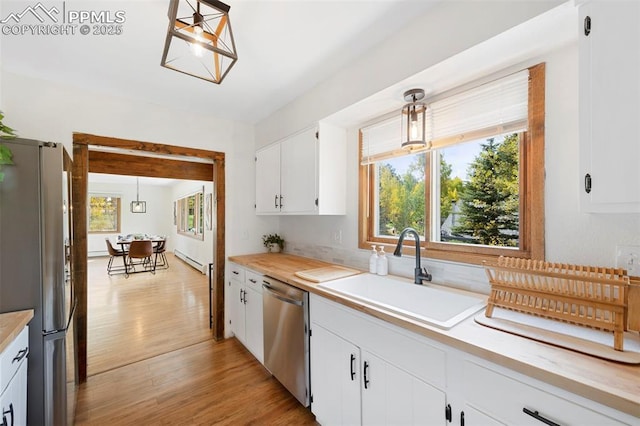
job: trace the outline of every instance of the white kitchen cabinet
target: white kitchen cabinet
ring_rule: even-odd
[[[264,361],[264,348],[263,315],[262,280],[262,275],[247,270],[245,274],[245,292],[244,296],[245,310],[245,332],[246,346],[262,364]]]
[[[28,327],[25,327],[9,346],[7,346],[0,356],[0,408],[2,411],[2,416],[3,424],[21,426],[26,425],[27,409],[27,370],[28,362],[27,358],[28,350]]]
[[[312,411],[320,424],[331,425],[355,425],[361,423],[360,380],[361,382],[359,348],[318,325],[312,324],[312,337],[310,351],[310,368],[313,399],[312,404]]]
[[[280,191],[280,159],[281,147],[279,143],[269,146],[256,152],[256,210],[257,214],[275,214],[280,213],[280,203],[279,199]]]
[[[484,426],[507,425],[538,426],[547,421],[562,425],[637,425],[637,418],[593,401],[422,336],[323,298],[315,294],[310,294],[311,338],[311,374],[312,410],[320,424],[392,424],[396,425],[409,424]],[[357,366],[351,380],[351,354]],[[360,402],[360,411],[353,408],[358,397]],[[360,394],[355,394],[355,381],[360,387]]]
[[[508,424],[529,425],[534,426],[544,424],[573,425],[606,425],[610,426],[627,424],[623,421],[616,419],[599,410],[594,403],[589,401],[584,405],[572,400],[576,397],[554,390],[549,386],[477,358],[469,356],[465,356],[452,366],[462,372],[463,381],[450,383],[449,389],[453,392],[460,391],[465,405],[456,408],[463,410],[466,425]],[[461,414],[454,411],[454,419]]]
[[[231,311],[229,316],[230,320],[231,329],[240,342],[262,363],[264,362],[263,333],[263,325],[262,282],[262,275],[241,267],[234,263],[230,263],[229,268],[231,275],[228,281],[228,297],[231,299],[229,304]]]
[[[362,378],[361,382],[362,402],[362,425],[433,425],[444,424],[445,393],[429,385],[371,353],[363,350],[361,354],[362,362]]]
[[[256,156],[256,214],[319,215],[338,215],[346,213],[346,130],[321,122],[316,126],[312,126],[257,151]]]
[[[426,381],[441,382],[445,364],[440,351],[432,347],[395,333],[386,326],[364,319],[361,315],[312,294],[311,299],[311,361],[312,411],[320,424],[407,425],[445,425],[445,393]]]
[[[609,1],[596,0],[584,2],[579,7],[579,112],[581,209],[586,212],[640,212],[640,112],[640,2],[613,0]]]

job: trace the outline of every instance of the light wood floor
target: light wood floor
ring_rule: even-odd
[[[130,425],[291,424],[299,425],[316,424],[313,415],[298,403],[235,338],[219,342],[212,341],[208,325],[208,285],[206,277],[169,254],[170,269],[155,274],[135,274],[126,279],[123,275],[107,277],[105,258],[89,259],[88,381],[79,387],[76,425]]]

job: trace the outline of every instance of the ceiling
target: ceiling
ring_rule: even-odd
[[[161,67],[160,63],[168,24],[167,15],[169,0],[142,0],[132,1],[110,0],[45,0],[46,7],[56,6],[62,11],[82,10],[112,13],[123,10],[126,18],[120,35],[84,35],[2,36],[1,59],[2,69],[36,78],[58,82],[101,93],[137,99],[187,110],[210,111],[213,116],[251,123],[260,121],[330,76],[354,59],[390,36],[441,0],[225,0],[232,7],[229,13],[239,59],[220,86]],[[11,13],[19,13],[37,2],[30,0],[1,0],[0,19],[5,19]],[[38,23],[33,16],[26,14],[20,23]]]

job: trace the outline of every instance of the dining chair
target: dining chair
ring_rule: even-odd
[[[155,255],[154,264],[154,269],[157,269],[159,267],[163,269],[167,269],[169,267],[168,262],[166,256],[166,238],[157,243],[153,250]],[[158,263],[158,259],[159,255],[162,262]]]
[[[144,267],[144,269],[155,273],[154,263],[150,260],[154,253],[152,243],[150,240],[133,240],[129,247],[129,251],[127,255],[129,261],[128,266],[132,267],[135,272],[135,265],[140,265]],[[138,262],[133,261],[137,258]]]
[[[114,267],[113,262],[115,258],[120,257],[124,258],[126,254],[124,250],[121,250],[114,248],[109,239],[110,238],[105,238],[105,240],[110,258],[107,267],[107,271],[110,276],[113,272],[125,270],[125,266],[119,267]]]

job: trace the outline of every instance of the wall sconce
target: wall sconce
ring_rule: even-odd
[[[426,146],[425,133],[425,116],[427,107],[425,103],[419,101],[424,98],[425,94],[424,89],[412,89],[404,92],[404,98],[407,103],[402,107],[402,147],[410,149],[414,148],[418,148]]]
[[[237,53],[228,14],[231,7],[220,1],[216,0],[171,0],[168,12],[169,24],[161,64],[164,67],[215,83],[220,84],[237,60]]]
[[[140,201],[139,198],[139,178],[136,178],[137,187],[136,200],[131,202],[131,212],[134,213],[146,213],[146,202],[144,201]]]

